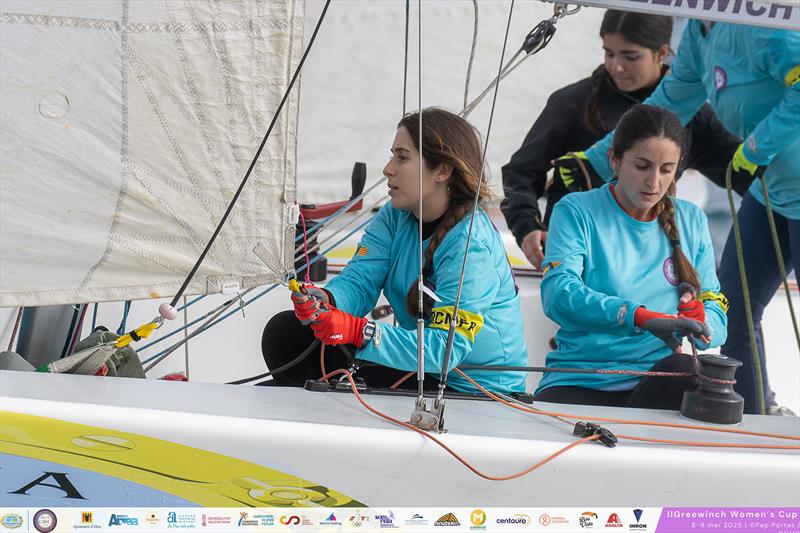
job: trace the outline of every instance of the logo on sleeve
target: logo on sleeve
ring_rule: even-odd
[[[728,83],[728,77],[726,71],[722,67],[716,66],[714,68],[714,79],[715,87],[716,91],[720,91],[726,87]]]
[[[554,270],[561,265],[561,263],[556,261],[551,261],[553,262],[548,262],[545,266],[543,270],[543,275],[546,275],[548,271],[553,270]]]
[[[368,252],[368,248],[366,246],[360,245],[362,246],[359,246],[356,252],[356,255],[362,257],[366,256]]]
[[[663,273],[667,281],[672,285],[676,286],[678,285],[678,281],[674,266],[673,259],[672,257],[668,257],[664,262],[662,267]]]

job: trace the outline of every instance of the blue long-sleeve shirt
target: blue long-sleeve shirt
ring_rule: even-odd
[[[744,153],[752,162],[768,166],[765,176],[772,206],[775,211],[789,219],[800,219],[800,32],[762,28],[724,23],[718,23],[708,32],[701,21],[693,20],[688,24],[670,71],[650,97],[644,103],[662,107],[674,112],[685,125],[707,99],[718,118],[728,129],[744,139]],[[613,175],[607,153],[614,137],[612,132],[585,152],[595,170],[607,180]],[[765,203],[761,182],[755,179],[749,190],[758,202]]]
[[[672,247],[658,220],[641,222],[625,213],[614,198],[608,185],[583,193],[570,194],[557,204],[554,211],[546,250],[544,278],[541,287],[544,313],[561,327],[556,335],[558,349],[548,354],[546,362],[548,367],[648,370],[655,362],[672,353],[662,340],[634,326],[634,311],[642,304],[651,311],[676,314],[679,301],[678,282],[672,264]],[[705,215],[695,204],[673,198],[683,252],[699,273],[707,325],[712,334],[710,346],[695,340],[700,349],[721,345],[727,336],[726,302],[721,294]],[[629,376],[545,373],[539,388],[568,385],[607,390],[626,390],[634,387],[639,378]]]
[[[339,309],[361,317],[372,309],[382,290],[393,308],[399,326],[380,324],[381,340],[378,346],[371,342],[358,352],[358,358],[407,371],[417,370],[417,342],[416,317],[409,314],[406,307],[406,295],[411,285],[419,278],[419,239],[417,219],[408,212],[396,209],[389,203],[383,207],[368,226],[355,254],[342,273],[327,284],[326,289],[331,292]],[[520,299],[500,236],[483,210],[479,208],[476,214],[459,305],[459,327],[456,332],[449,367],[450,371],[461,363],[514,366],[527,365],[527,351],[524,340]],[[450,321],[456,296],[469,223],[469,213],[447,233],[433,256],[433,274],[430,279],[441,302],[436,302],[424,334],[425,370],[438,376],[441,369]],[[502,392],[523,391],[525,375],[519,372],[466,371],[471,378],[490,390]],[[474,391],[474,387],[457,373],[448,372],[448,385],[457,390]],[[428,238],[422,244],[427,248]]]

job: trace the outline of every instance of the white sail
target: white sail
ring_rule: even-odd
[[[0,287],[0,306],[21,306],[147,298],[174,295],[221,218],[253,156],[278,105],[303,49],[303,1],[250,2],[105,0],[68,2],[0,0]],[[293,253],[289,206],[295,199],[295,161],[298,102],[296,89],[286,104],[242,196],[186,294],[218,292],[223,282],[234,281],[244,288],[274,281],[278,276],[251,251],[262,244],[280,268],[291,268]]]

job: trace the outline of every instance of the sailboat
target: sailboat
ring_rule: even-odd
[[[196,507],[344,507],[353,518],[369,508],[451,508],[498,507],[794,506],[800,499],[800,424],[795,417],[745,416],[740,424],[724,427],[686,419],[677,412],[545,404],[531,406],[514,398],[501,402],[458,396],[447,399],[444,434],[409,430],[369,412],[343,381],[344,392],[226,385],[226,381],[263,372],[261,359],[238,360],[238,343],[257,347],[266,312],[289,307],[284,275],[295,268],[295,209],[299,99],[296,90],[289,95],[235,210],[187,288],[179,316],[186,322],[196,295],[217,294],[213,302],[200,302],[203,317],[222,302],[249,337],[220,333],[183,345],[149,377],[180,369],[189,373],[189,382],[0,370],[0,505],[5,508],[85,507],[134,509],[145,522],[146,509]],[[2,56],[2,211],[2,307],[133,301],[124,331],[153,319],[160,304],[176,294],[226,207],[302,56],[304,7],[302,2],[130,2],[126,0],[85,3],[0,1],[0,52]],[[578,3],[796,28],[800,15],[797,3],[748,2],[748,8],[708,9],[709,2],[638,2],[618,0]],[[541,352],[555,328],[537,313],[538,278],[520,277],[529,336]],[[400,395],[363,395],[366,405],[397,420],[408,420],[414,398]],[[616,435],[618,445],[601,445],[601,434],[580,432],[594,421]],[[242,293],[256,294],[269,283],[278,285],[254,306],[240,307]],[[191,373],[205,363],[214,373]],[[576,516],[564,518],[575,529],[579,522]]]

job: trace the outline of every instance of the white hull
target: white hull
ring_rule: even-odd
[[[580,444],[534,472],[512,481],[488,481],[473,474],[435,444],[410,430],[396,427],[365,411],[351,394],[309,392],[298,389],[231,386],[2,371],[0,375],[3,437],[1,444],[3,506],[100,506],[113,492],[113,506],[122,507],[201,505],[221,507],[276,505],[266,494],[276,486],[285,487],[284,496],[308,490],[336,494],[322,505],[503,507],[516,506],[676,506],[794,506],[800,499],[800,453],[793,451],[683,447],[633,442],[623,439],[615,449],[592,443]],[[449,400],[446,409],[447,433],[439,437],[479,469],[496,476],[523,470],[575,440],[568,425],[546,417],[522,413],[485,401]],[[646,437],[717,442],[796,444],[798,442],[696,431],[609,424],[616,433]],[[675,412],[538,404],[561,412],[695,425]],[[8,494],[42,474],[42,459],[58,464],[88,501],[67,499],[61,490],[38,486],[26,496]],[[799,418],[746,416],[737,428],[800,436]],[[409,417],[414,402],[409,398],[367,396],[368,403],[400,420]],[[83,426],[53,426],[47,420],[27,420],[9,413],[42,416]],[[102,442],[105,434],[128,442],[117,446],[87,446],[85,441]],[[104,484],[82,483],[93,472],[107,480]],[[114,492],[115,483],[133,482],[136,488]],[[220,460],[234,463],[222,477],[218,477]],[[308,499],[300,499],[297,506],[320,505]],[[249,487],[241,487],[243,478],[250,478]]]

